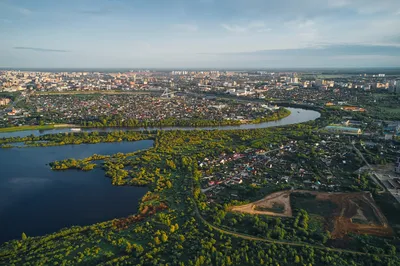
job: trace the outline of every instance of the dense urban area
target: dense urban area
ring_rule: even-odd
[[[397,120],[400,114],[398,99],[400,92],[400,75],[393,74],[365,73],[358,74],[277,72],[256,71],[252,72],[210,71],[167,71],[161,72],[145,70],[120,73],[81,72],[38,72],[4,71],[0,72],[0,85],[1,127],[59,124],[76,124],[88,126],[110,126],[105,119],[112,119],[116,117],[125,125],[132,126],[167,123],[168,120],[208,120],[224,124],[228,121],[249,120],[262,116],[263,109],[272,109],[277,103],[285,103],[305,105],[315,107],[337,108],[357,112],[367,112],[370,117],[385,120]],[[241,104],[234,101],[238,97],[257,99],[259,104],[251,103]],[[223,100],[214,98],[216,95],[225,96]]]
[[[400,111],[400,73],[393,70],[305,71],[300,72],[244,71],[135,70],[120,72],[37,72],[0,70],[0,147],[6,150],[56,146],[153,140],[155,145],[147,150],[110,155],[96,154],[83,159],[69,158],[47,162],[52,171],[93,171],[100,168],[113,186],[146,186],[149,190],[140,201],[137,214],[91,225],[69,227],[45,236],[30,236],[21,231],[21,237],[0,245],[0,265],[287,265],[400,265]],[[263,127],[263,123],[276,123],[302,113],[295,110],[311,110],[321,115],[306,122]],[[43,134],[1,136],[1,133],[40,129]],[[261,125],[254,129],[239,128],[247,124]],[[56,127],[65,131],[52,133]],[[224,126],[237,126],[227,130]]]

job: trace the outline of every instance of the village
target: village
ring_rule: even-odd
[[[398,162],[400,155],[400,147],[391,141],[377,143],[372,140],[362,139],[355,135],[324,133],[320,133],[312,138],[297,140],[292,138],[279,143],[271,144],[264,148],[249,148],[241,152],[223,153],[215,158],[206,158],[198,163],[203,175],[201,180],[202,191],[206,196],[209,203],[227,203],[233,200],[244,201],[257,196],[284,189],[302,189],[332,192],[345,192],[365,190],[380,190],[382,185],[374,180],[374,172],[364,165],[369,164],[377,165],[389,162]],[[392,175],[396,176],[393,166]],[[390,182],[396,183],[396,178]]]

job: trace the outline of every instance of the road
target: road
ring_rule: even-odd
[[[357,149],[353,143],[352,142],[352,146],[353,148],[361,159],[362,159],[370,170],[372,174],[373,175],[369,175],[372,180],[380,187],[380,192],[384,192],[386,191],[386,187],[382,185],[376,173],[373,168],[367,161],[364,156],[358,148]]]

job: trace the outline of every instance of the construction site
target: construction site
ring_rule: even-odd
[[[366,234],[380,236],[393,236],[393,231],[389,226],[386,218],[376,204],[372,196],[369,192],[350,193],[331,193],[300,190],[290,190],[286,191],[282,191],[271,194],[261,200],[241,206],[232,206],[229,211],[260,215],[264,215],[286,217],[293,217],[296,212],[300,209],[304,209],[311,215],[320,216],[324,218],[326,230],[329,230],[333,239],[340,239],[351,233],[358,234]]]

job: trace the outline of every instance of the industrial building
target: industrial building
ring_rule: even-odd
[[[325,127],[326,130],[332,132],[346,134],[355,134],[359,135],[362,134],[362,130],[358,128],[348,127],[332,125],[330,126]]]

